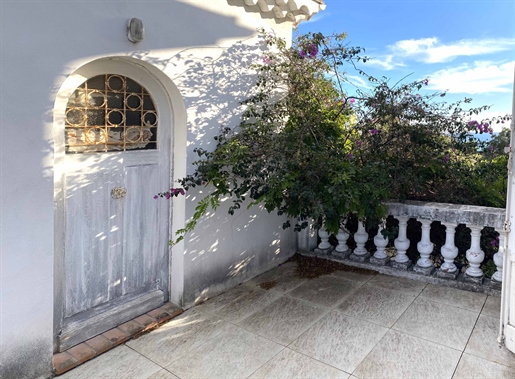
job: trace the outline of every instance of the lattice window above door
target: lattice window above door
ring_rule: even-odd
[[[157,138],[158,116],[153,100],[147,90],[137,82],[127,77],[114,74],[107,74],[92,77],[78,87],[69,98],[66,109],[65,126],[65,153],[85,153],[117,151],[157,149]]]

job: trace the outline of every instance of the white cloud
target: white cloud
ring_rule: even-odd
[[[515,61],[509,62],[499,63],[488,61],[477,61],[472,64],[463,64],[458,66],[437,71],[429,76],[429,89],[436,90],[446,90],[450,93],[481,94],[498,92],[507,93],[513,90],[514,69]]]
[[[395,68],[405,66],[405,61],[409,60],[426,63],[439,63],[451,61],[460,56],[474,56],[485,55],[510,50],[514,48],[515,44],[515,40],[510,38],[470,39],[464,39],[444,44],[437,37],[413,39],[398,41],[387,47],[389,53],[370,60],[371,65],[377,66],[386,70],[391,70]]]
[[[415,39],[398,41],[393,45],[388,47],[393,51],[394,56],[399,56],[408,58],[425,63],[438,63],[450,61],[460,56],[475,56],[495,53],[512,49],[515,44],[515,40],[506,38],[490,39],[464,39],[447,44],[443,44],[435,37],[413,40]]]
[[[477,115],[472,115],[469,120],[474,120],[480,122],[486,120],[499,119],[508,114],[511,114],[511,112],[503,112],[485,111]],[[506,121],[503,123],[500,122],[498,123],[494,121],[490,125],[494,132],[500,132],[504,128],[510,128],[510,121]]]
[[[403,67],[407,65],[397,59],[395,59],[393,55],[387,55],[381,57],[375,58],[373,57],[368,60],[366,64],[368,65],[375,66],[387,71],[392,70],[399,67]]]
[[[370,89],[371,87],[368,81],[364,80],[363,77],[355,75],[348,75],[347,78],[350,83],[355,86],[359,88],[363,88]]]

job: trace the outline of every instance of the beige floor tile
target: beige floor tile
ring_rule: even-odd
[[[372,285],[383,288],[400,291],[405,294],[419,295],[426,285],[426,283],[421,282],[409,279],[391,276],[385,275],[376,275],[367,282],[367,284]]]
[[[126,343],[129,347],[162,366],[166,366],[179,356],[187,354],[192,350],[214,337],[223,332],[227,323],[218,317],[198,312],[193,309],[187,311],[180,316],[150,333],[133,340],[131,340]]]
[[[164,369],[163,369],[158,372],[154,374],[148,378],[146,379],[179,379],[178,377],[172,374]]]
[[[274,357],[253,374],[249,379],[268,379],[270,378],[277,379],[349,379],[349,374],[330,366],[286,348]]]
[[[392,329],[429,340],[458,350],[463,350],[471,333],[477,319],[478,313],[463,309],[421,299],[416,299],[408,308],[394,325]]]
[[[220,378],[246,378],[283,349],[283,346],[249,332],[237,326],[230,324],[226,331],[215,339],[211,339],[187,355],[180,358],[168,365],[166,369],[183,379]]]
[[[267,272],[245,283],[245,284],[259,287],[262,283],[271,287],[270,290],[284,293],[288,292],[304,283],[308,279],[300,278],[296,275],[297,262],[286,262],[278,267]]]
[[[490,296],[489,295],[482,310],[482,314],[489,316],[500,318],[501,299],[500,297]]]
[[[261,290],[249,286],[244,283],[225,292],[212,298],[211,298],[200,304],[195,306],[194,309],[197,311],[215,314],[223,308],[227,306],[231,303],[243,298],[247,295],[256,291],[257,289],[260,293]]]
[[[405,378],[414,379],[425,379],[430,378],[447,379],[451,378],[460,358],[461,352],[447,347],[443,346],[418,338],[394,331],[390,330],[373,349],[359,366],[353,374],[359,378],[371,378],[378,379],[382,378],[395,379]]]
[[[372,278],[377,275],[377,273],[372,271],[371,271],[367,273],[350,271],[341,270],[339,271],[334,272],[330,275],[338,276],[344,279],[356,281],[364,283],[369,281]]]
[[[499,318],[484,315],[480,315],[466,348],[465,352],[472,355],[511,367],[515,367],[515,354],[506,349],[505,347],[499,348],[497,341],[499,330]]]
[[[299,336],[325,314],[328,312],[327,308],[319,307],[298,299],[283,296],[254,314],[243,320],[238,324],[247,330],[265,337],[275,342],[285,345],[290,343]]]
[[[414,300],[415,295],[404,294],[400,292],[377,287],[365,284],[344,300],[336,309],[351,317],[376,323],[387,327],[391,327]]]
[[[289,347],[294,350],[323,362],[346,372],[352,373],[354,370],[384,335],[389,330],[378,325],[348,317],[337,311],[331,311],[328,315],[323,318],[291,344]]]
[[[461,290],[453,288],[429,284],[422,292],[419,297],[428,300],[442,303],[448,305],[469,310],[476,312],[480,312],[486,300],[487,296],[484,294]]]
[[[155,373],[161,370],[161,367],[126,346],[119,346],[96,358],[87,362],[80,366],[60,376],[59,379],[91,379],[95,378],[110,379],[146,379]]]
[[[515,378],[515,369],[486,360],[464,353],[462,356],[457,369],[452,379],[511,379]]]
[[[257,287],[245,285],[243,289],[244,293],[240,296],[232,300],[223,301],[223,299],[218,303],[216,297],[212,300],[218,304],[216,310],[210,310],[210,313],[221,317],[230,322],[235,323],[240,321],[269,304],[281,296],[281,293],[273,291],[267,291]]]
[[[326,275],[313,279],[309,280],[289,293],[288,295],[294,297],[311,302],[318,305],[330,308],[335,306],[352,293],[364,283],[342,279],[342,278],[330,275]]]

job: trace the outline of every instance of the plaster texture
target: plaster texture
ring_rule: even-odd
[[[63,169],[59,166],[63,156],[59,142],[64,127],[56,121],[63,118],[57,106],[68,100],[61,95],[66,81],[80,67],[102,59],[120,59],[146,70],[160,80],[168,93],[172,107],[172,181],[193,171],[192,162],[198,158],[192,149],[214,147],[214,138],[222,125],[232,127],[238,124],[241,111],[239,104],[248,94],[256,73],[247,67],[261,57],[262,50],[256,37],[256,28],[272,29],[291,43],[291,22],[282,22],[224,0],[199,1],[193,0],[174,0],[153,3],[107,0],[100,2],[77,1],[61,2],[44,0],[3,2],[0,16],[2,65],[0,94],[2,98],[1,127],[1,252],[0,287],[2,303],[0,334],[1,367],[0,376],[5,379],[46,377],[51,373],[52,356],[61,321],[58,310],[62,308],[60,292],[64,270],[62,260],[56,253],[62,246],[63,225],[56,222],[57,195],[61,189]],[[291,230],[282,231],[283,219],[259,209],[243,210],[233,217],[226,214],[228,204],[224,203],[216,214],[210,214],[201,221],[197,230],[171,249],[170,270],[170,300],[187,307],[215,295],[283,262],[296,251],[296,234]],[[191,192],[187,197],[174,199],[171,235],[191,217],[202,192]],[[133,45],[126,37],[126,21],[134,16],[143,20],[146,35],[142,42]],[[20,357],[31,357],[29,365]]]

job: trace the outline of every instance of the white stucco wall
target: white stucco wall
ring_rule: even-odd
[[[259,56],[260,51],[253,48],[255,29],[261,26],[272,27],[281,35],[291,36],[291,23],[277,24],[274,19],[262,19],[259,13],[246,12],[241,6],[232,6],[229,0],[181,0],[133,2],[106,0],[99,2],[74,1],[60,2],[41,0],[37,2],[19,1],[2,2],[0,25],[1,52],[0,95],[1,218],[0,317],[0,378],[30,378],[47,376],[51,371],[54,301],[54,259],[54,141],[53,111],[56,94],[66,78],[84,63],[107,56],[130,56],[150,63],[170,77],[184,99],[185,115],[176,115],[187,124],[187,156],[174,156],[174,166],[192,172],[193,147],[210,147],[221,123],[230,126],[238,124],[237,103],[244,98],[252,79],[247,70],[249,49]],[[171,297],[187,306],[219,292],[275,265],[293,253],[296,246],[293,230],[281,231],[282,220],[263,211],[245,210],[234,217],[228,216],[223,208],[202,222],[199,228],[174,249]],[[136,45],[128,41],[125,33],[126,21],[132,17],[142,18],[146,29],[146,39]],[[187,219],[193,214],[196,194],[190,194],[185,203],[177,205],[174,213],[185,213]]]

